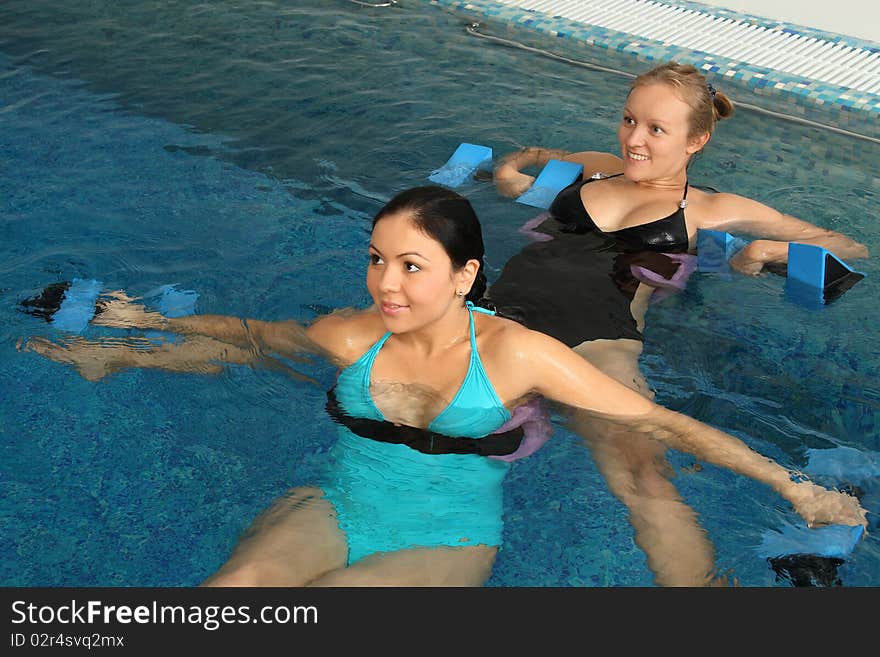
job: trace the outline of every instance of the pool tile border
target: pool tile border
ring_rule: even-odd
[[[658,62],[672,59],[698,67],[717,88],[727,89],[731,98],[766,109],[814,121],[874,138],[880,138],[880,95],[860,91],[730,59],[710,53],[665,44],[626,33],[582,23],[565,18],[511,6],[490,0],[429,0],[429,4],[470,17],[477,22],[483,20],[516,33],[520,41],[529,38],[541,40],[540,46],[558,52],[557,46],[567,51],[576,48],[584,61],[635,73],[641,72]],[[880,51],[880,45],[839,35],[690,2],[672,1],[664,4],[689,8],[716,15],[744,20],[761,25],[834,41],[844,40],[847,44],[875,52]]]

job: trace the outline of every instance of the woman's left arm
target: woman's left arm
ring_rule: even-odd
[[[862,244],[840,233],[820,227],[790,215],[785,214],[757,201],[733,194],[720,193],[709,197],[706,210],[700,212],[708,218],[701,221],[699,227],[735,233],[743,233],[756,238],[731,258],[730,263],[733,268],[747,274],[758,274],[767,263],[786,263],[788,258],[788,244],[792,242],[817,245],[827,249],[842,259],[868,258],[868,249]]]
[[[597,420],[627,427],[648,437],[659,440],[669,447],[767,484],[791,503],[809,525],[834,523],[852,525],[866,525],[865,512],[855,497],[820,487],[753,450],[739,439],[692,418],[660,406],[603,373],[559,341],[539,333],[527,331],[517,338],[519,345],[514,351],[519,354],[518,374],[509,373],[545,397],[592,413]]]

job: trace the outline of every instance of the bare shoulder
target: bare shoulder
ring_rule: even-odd
[[[533,383],[531,378],[532,368],[530,364],[532,354],[535,347],[532,340],[534,332],[512,320],[496,316],[475,314],[475,325],[480,361],[493,386],[500,397],[505,400],[519,399],[532,391]]]
[[[589,151],[570,153],[563,159],[580,164],[584,167],[584,176],[588,177],[595,173],[599,172],[611,175],[619,173],[623,171],[622,161],[620,157],[607,152]]]
[[[481,357],[485,364],[491,364],[500,374],[504,375],[514,370],[521,372],[524,367],[528,368],[536,364],[546,355],[561,350],[566,352],[570,351],[566,346],[553,338],[542,333],[527,328],[515,321],[496,316],[484,316],[476,326]]]
[[[695,189],[689,197],[688,216],[696,220],[701,228],[724,230],[734,228],[745,228],[747,223],[774,220],[781,216],[778,211],[758,201],[737,194],[722,192],[710,193]]]
[[[515,321],[496,315],[475,314],[475,327],[481,355],[486,356],[504,355],[509,356],[512,348],[518,349],[523,341],[528,339],[527,334],[532,332]]]
[[[702,190],[694,186],[690,186],[688,190],[688,210],[692,211],[697,207],[709,212],[717,211],[736,203],[738,199],[744,198],[728,192],[715,192]]]
[[[364,309],[345,308],[336,310],[315,320],[305,331],[311,340],[336,357],[346,362],[352,362],[358,358],[384,334],[385,328],[378,313],[374,308]]]
[[[597,409],[611,406],[611,400],[603,398],[604,391],[610,390],[626,399],[630,390],[602,373],[568,346],[552,337],[503,318],[488,317],[480,324],[478,338],[481,361],[501,399],[519,399],[527,394],[534,393],[571,405]],[[633,392],[639,400],[645,399]]]

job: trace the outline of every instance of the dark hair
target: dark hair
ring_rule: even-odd
[[[375,216],[372,223],[373,228],[384,217],[402,212],[409,212],[411,223],[426,235],[440,243],[449,257],[455,269],[460,269],[471,259],[479,260],[480,265],[472,286],[465,299],[476,303],[484,294],[487,284],[483,261],[484,249],[481,226],[469,200],[448,188],[437,186],[423,186],[406,190],[395,195]]]
[[[681,99],[691,107],[689,130],[690,137],[713,132],[717,121],[730,117],[734,110],[733,102],[722,92],[715,89],[694,66],[671,61],[660,65],[638,76],[631,85],[630,92],[638,86],[662,83],[670,86],[676,90]]]

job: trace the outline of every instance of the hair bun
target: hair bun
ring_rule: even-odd
[[[734,105],[731,99],[722,92],[715,89],[712,94],[712,98],[716,119],[719,120],[729,118],[734,112]]]

